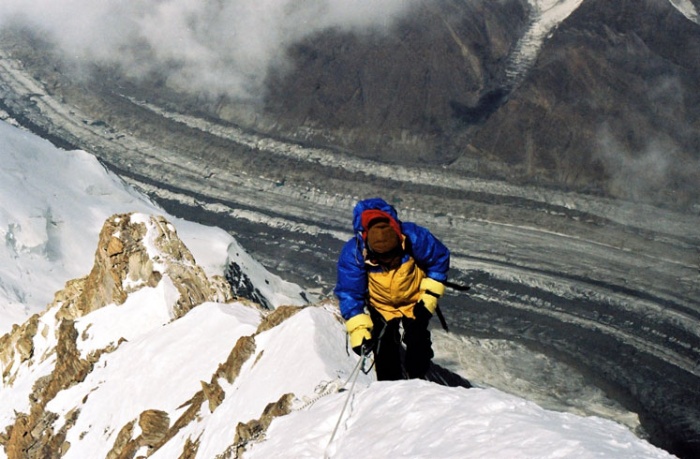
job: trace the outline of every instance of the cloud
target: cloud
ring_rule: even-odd
[[[345,30],[385,30],[420,0],[132,0],[128,1],[112,0],[97,1],[91,0],[3,0],[0,5],[0,26],[12,24],[27,25],[40,32],[58,46],[69,60],[76,64],[99,63],[117,65],[130,77],[144,77],[153,73],[166,74],[169,84],[177,88],[249,98],[259,93],[270,65],[283,61],[285,48],[310,35],[329,28]]]

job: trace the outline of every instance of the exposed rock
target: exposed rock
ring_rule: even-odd
[[[182,454],[180,455],[178,459],[195,459],[199,446],[199,439],[193,441],[188,438],[185,443]]]
[[[237,425],[233,445],[226,450],[220,457],[222,458],[241,457],[247,445],[251,442],[262,439],[272,421],[277,417],[283,416],[291,412],[292,402],[294,398],[294,394],[283,394],[279,400],[268,404],[264,410],[260,418],[252,420],[246,423],[240,423]]]
[[[166,275],[181,295],[172,307],[171,316],[175,319],[205,301],[225,302],[231,300],[230,288],[221,275],[211,281],[178,237],[173,226],[162,217],[148,217],[140,215],[125,214],[112,216],[102,228],[93,268],[88,276],[68,282],[63,290],[56,293],[53,303],[47,311],[55,310],[57,345],[44,356],[55,355],[55,364],[51,373],[37,379],[30,395],[31,404],[29,413],[17,413],[15,423],[7,427],[5,433],[0,436],[0,445],[4,446],[9,459],[58,457],[71,446],[65,440],[67,432],[74,424],[80,412],[76,409],[72,411],[59,431],[54,433],[53,425],[58,416],[46,410],[46,406],[60,391],[84,380],[104,352],[112,352],[118,345],[110,345],[83,358],[76,344],[78,333],[74,325],[74,320],[109,304],[122,304],[130,293],[144,287],[155,287]],[[34,357],[34,340],[38,333],[45,336],[50,330],[38,330],[42,315],[36,315],[20,326],[14,326],[11,332],[0,338],[0,360],[3,366],[3,385],[13,384],[17,368]],[[123,427],[111,453],[114,458],[132,457],[140,446],[154,447],[179,429],[170,428],[167,413],[150,409],[140,416],[139,425],[143,432],[137,439],[132,439],[133,424]],[[210,392],[213,410],[217,401]]]
[[[230,290],[220,278],[211,282],[201,267],[197,265],[191,253],[178,237],[174,227],[162,216],[141,217],[132,214],[114,215],[106,221],[101,231],[93,268],[89,275],[70,286],[69,291],[57,294],[56,301],[63,300],[59,317],[80,317],[111,303],[122,304],[130,293],[144,287],[155,287],[166,274],[181,294],[173,308],[173,318],[180,317],[193,307],[206,301],[226,302],[232,298]],[[148,250],[158,251],[151,255]]]
[[[56,360],[51,372],[35,380],[30,396],[29,413],[17,413],[15,421],[0,436],[0,441],[9,459],[59,458],[72,447],[65,437],[80,415],[80,407],[76,406],[67,415],[60,429],[56,430],[58,415],[46,409],[47,405],[59,392],[85,380],[102,354],[115,351],[120,343],[112,344],[84,355],[78,348],[79,334],[74,320],[110,304],[122,305],[130,294],[144,287],[155,287],[167,277],[178,290],[180,297],[172,307],[171,316],[176,319],[204,301],[227,301],[231,299],[230,287],[221,276],[210,280],[178,237],[171,225],[161,217],[125,214],[112,216],[102,228],[93,268],[88,276],[68,282],[65,288],[55,295],[54,302],[46,312],[35,316],[0,339],[0,358],[3,364],[3,383],[11,383],[15,370],[35,358],[36,337],[57,333],[56,347],[41,350],[46,358],[50,357]],[[171,425],[168,413],[157,409],[147,410],[121,427],[107,458],[112,459],[133,459],[141,448],[148,447],[149,454],[157,450],[171,439],[183,428],[199,417],[206,401],[210,413],[222,404],[226,394],[219,381],[223,377],[230,385],[238,377],[243,366],[256,352],[255,336],[278,325],[302,308],[285,305],[267,314],[254,335],[239,337],[225,362],[221,363],[208,382],[201,381],[202,389],[193,395],[185,412]],[[267,407],[261,418],[239,426],[236,440],[246,442],[265,431],[273,418],[287,413],[292,395],[288,395]],[[192,457],[198,449],[198,439],[188,439],[183,448],[183,457]],[[142,432],[134,438],[136,422]]]
[[[204,395],[204,391],[200,389],[184,406],[189,404],[189,407],[173,424],[157,444],[152,445],[152,452],[157,450],[171,439],[183,428],[188,425],[196,419],[200,412],[202,405],[206,399]],[[195,452],[198,445],[198,441],[192,444],[190,440],[186,442],[197,446],[193,446]],[[186,447],[184,448],[183,454],[187,451],[192,451]]]
[[[152,448],[153,447],[161,442],[167,435],[170,425],[170,420],[168,415],[166,412],[159,410],[146,410],[139,416],[138,424],[142,431],[141,435],[139,437],[139,443]]]
[[[210,412],[213,412],[222,402],[224,400],[225,394],[219,383],[217,379],[213,379],[211,384],[201,381],[203,393],[208,402]]]
[[[253,336],[244,336],[237,341],[226,362],[220,365],[209,383],[201,382],[203,388],[182,406],[190,406],[168,429],[163,414],[159,417],[154,413],[148,414],[144,419],[144,411],[139,420],[139,424],[143,430],[142,422],[147,425],[150,417],[153,424],[158,425],[153,427],[153,432],[148,435],[149,444],[145,443],[144,434],[136,439],[131,439],[119,448],[115,445],[114,451],[117,455],[113,458],[133,458],[133,456],[123,455],[127,452],[135,451],[140,447],[145,445],[155,451],[175,436],[179,431],[197,418],[205,400],[212,413],[221,403],[226,395],[217,381],[221,377],[226,378],[229,383],[233,382],[240,372],[241,367],[253,354],[255,350],[255,341]],[[196,452],[199,442],[188,439],[183,451],[183,457],[188,457]]]
[[[258,334],[275,327],[304,308],[305,307],[293,306],[280,306],[264,316],[255,333]]]
[[[16,365],[29,360],[33,355],[33,337],[37,334],[39,315],[35,314],[28,319],[23,325],[13,325],[11,331],[0,338],[0,364],[2,364],[2,380],[4,385],[13,385],[14,377],[11,373],[12,368]]]
[[[271,310],[274,307],[253,283],[249,277],[245,273],[239,264],[235,262],[230,262],[226,268],[224,274],[226,280],[231,287],[233,294],[237,297],[246,298],[261,305],[265,309]]]
[[[19,414],[16,419],[13,427],[9,432],[7,444],[4,444],[8,459],[47,458],[53,458],[58,457],[58,453],[50,451],[47,447],[50,442],[48,438],[51,434],[51,425],[57,416],[50,416],[40,417],[38,423],[34,414],[29,415]]]
[[[6,439],[3,443],[8,459],[19,459],[57,457],[60,451],[65,447],[64,442],[67,431],[73,425],[79,414],[79,410],[73,410],[64,427],[59,432],[54,432],[53,425],[58,416],[45,409],[47,403],[54,398],[58,392],[84,380],[95,362],[99,359],[100,353],[92,354],[86,359],[81,359],[76,345],[77,333],[71,320],[64,320],[60,322],[56,350],[56,363],[52,372],[48,375],[37,380],[30,396],[31,405],[29,414],[18,413],[14,424],[8,430]]]
[[[185,404],[190,406],[186,411],[173,425],[158,444],[153,447],[157,449],[173,437],[184,427],[196,419],[203,403],[207,402],[210,412],[214,412],[217,407],[222,403],[226,394],[217,380],[224,377],[228,383],[232,384],[238,376],[242,367],[256,352],[255,335],[278,325],[303,308],[289,306],[280,308],[268,314],[267,325],[251,336],[244,336],[238,339],[225,362],[219,365],[209,383],[201,381],[202,388]],[[262,435],[274,418],[287,414],[291,411],[291,403],[294,398],[293,394],[286,394],[276,402],[268,404],[260,419],[241,424],[237,428],[236,439],[233,446],[219,457],[225,458],[237,453],[238,449],[237,443],[246,444],[252,437]],[[183,458],[193,457],[199,445],[198,440],[188,439],[183,449]]]
[[[226,361],[219,366],[212,379],[213,380],[220,377],[225,378],[230,385],[237,378],[244,363],[254,354],[256,346],[254,336],[244,336],[239,339],[230,353]]]
[[[130,459],[134,457],[138,448],[136,444],[132,439],[133,432],[136,421],[135,420],[126,424],[119,432],[112,448],[107,455],[105,459]]]

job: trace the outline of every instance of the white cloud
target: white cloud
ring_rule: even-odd
[[[216,94],[226,93],[244,97],[256,94],[260,89],[270,64],[283,59],[286,47],[311,34],[330,28],[361,30],[366,28],[379,29],[388,27],[420,0],[231,0],[211,1],[189,0],[153,0],[111,1],[72,0],[59,2],[44,0],[28,2],[22,0],[4,0],[0,6],[0,24],[22,23],[42,32],[60,47],[68,58],[78,64],[96,61],[119,65],[131,76],[144,76],[150,72],[166,70],[170,84]]]

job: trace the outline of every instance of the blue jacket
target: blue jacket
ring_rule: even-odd
[[[337,282],[334,292],[339,300],[341,314],[345,320],[365,312],[365,306],[369,304],[369,276],[382,277],[387,270],[366,260],[366,244],[362,235],[364,231],[361,220],[362,212],[368,209],[376,209],[386,212],[400,224],[405,252],[402,261],[402,266],[397,272],[401,273],[417,271],[417,281],[426,276],[440,282],[446,281],[450,262],[450,252],[429,230],[413,223],[399,221],[395,208],[380,198],[372,198],[358,202],[354,209],[353,222],[354,236],[343,247],[337,265]],[[374,307],[388,319],[392,316],[412,316],[412,308],[417,300],[418,291],[413,287],[407,287],[408,291],[398,291],[390,305],[373,301]],[[399,286],[416,285],[415,281],[401,284],[401,280],[382,281],[379,282],[396,282]],[[413,270],[414,264],[419,270]]]

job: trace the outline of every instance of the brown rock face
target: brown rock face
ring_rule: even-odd
[[[217,378],[224,377],[230,385],[237,378],[244,363],[255,353],[256,346],[254,336],[245,336],[240,338],[239,338],[234,347],[231,351],[226,361],[218,367],[218,368],[212,379],[212,385]]]
[[[39,316],[35,314],[31,317],[23,325],[13,325],[11,332],[0,337],[0,363],[3,369],[2,376],[3,384],[11,385],[14,381],[14,377],[11,372],[15,362],[15,356],[19,357],[17,363],[25,362],[33,356],[33,338],[37,331]]]
[[[259,334],[265,331],[273,328],[280,324],[304,308],[303,307],[293,306],[278,306],[275,310],[264,316],[255,334]]]
[[[166,412],[158,410],[146,410],[140,414],[138,423],[142,431],[140,438],[142,444],[151,447],[157,445],[160,441],[164,439],[170,426],[170,420],[168,415]]]
[[[137,451],[144,446],[148,447],[149,451],[161,444],[168,434],[170,427],[170,419],[166,412],[159,410],[146,410],[140,414],[139,418],[128,423],[122,427],[113,446],[111,451],[106,455],[107,459],[130,459],[135,457]],[[134,431],[134,427],[137,422],[142,432],[136,439],[132,439]]]
[[[259,419],[254,419],[246,423],[239,423],[236,428],[236,434],[234,440],[234,444],[224,453],[223,457],[241,457],[247,444],[261,439],[265,434],[271,423],[275,418],[289,414],[291,411],[292,402],[294,398],[294,394],[284,394],[278,400],[267,405]],[[235,455],[231,456],[230,453],[235,453]]]
[[[130,293],[144,287],[156,287],[165,274],[169,276],[180,293],[180,297],[172,311],[173,319],[182,316],[193,307],[206,301],[226,302],[232,299],[229,287],[219,279],[210,281],[189,250],[178,237],[174,227],[164,218],[159,216],[141,217],[125,214],[113,216],[106,221],[101,231],[93,268],[87,277],[76,281],[81,285],[71,286],[71,292],[56,295],[64,301],[60,317],[80,317],[111,303],[122,304]],[[157,252],[151,254],[149,250]]]
[[[70,446],[64,444],[66,434],[79,415],[79,411],[74,410],[64,426],[59,431],[54,431],[53,425],[59,416],[44,409],[47,403],[53,399],[58,392],[84,380],[91,370],[93,365],[99,358],[101,352],[90,355],[87,359],[81,359],[76,344],[78,334],[74,327],[73,321],[67,319],[60,322],[58,333],[58,342],[55,349],[56,361],[53,371],[48,375],[37,380],[30,396],[31,406],[29,414],[18,413],[14,425],[9,426],[6,432],[0,439],[0,445],[4,446],[8,458],[15,459],[60,457],[60,451]]]

